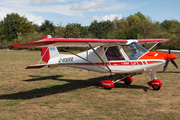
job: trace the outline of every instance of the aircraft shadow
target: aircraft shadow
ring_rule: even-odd
[[[29,82],[38,81],[50,79],[55,80],[61,81],[65,81],[69,83],[66,84],[58,85],[51,86],[47,88],[34,89],[32,90],[15,93],[10,94],[0,95],[0,99],[13,99],[11,100],[23,99],[23,100],[35,98],[51,95],[59,93],[62,93],[70,91],[77,89],[88,88],[86,87],[94,86],[99,88],[100,89],[104,89],[103,87],[101,88],[99,83],[100,81],[109,79],[109,76],[105,76],[97,78],[94,78],[86,80],[80,80],[64,79],[60,79],[61,75],[51,76],[40,77],[36,76],[31,76],[31,75],[29,76],[33,78],[31,79],[24,80],[22,81]],[[123,83],[116,83],[115,86],[115,88],[119,88],[136,89],[143,89],[146,93],[147,91],[148,90],[152,90],[147,87],[138,85],[126,85]]]
[[[164,71],[160,71],[156,73],[180,73],[180,71],[168,71],[162,72]]]

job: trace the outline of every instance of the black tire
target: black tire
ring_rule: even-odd
[[[132,83],[130,82],[125,81],[123,82],[127,85],[130,85]]]
[[[154,89],[152,90],[158,90],[156,91],[160,90],[161,86],[158,87],[156,86],[151,87]]]
[[[129,78],[126,78],[124,81],[124,82],[126,85],[130,85],[131,83],[132,82],[128,82]]]
[[[105,87],[103,88],[106,90],[111,90],[113,88]]]

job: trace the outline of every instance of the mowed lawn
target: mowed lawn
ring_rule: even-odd
[[[155,91],[146,84],[150,79],[149,75],[145,73],[133,76],[134,80],[131,85],[126,85],[122,82],[115,84],[115,87],[111,90],[105,90],[99,85],[99,81],[109,79],[109,74],[103,73],[99,73],[75,68],[65,67],[61,67],[50,69],[46,67],[41,69],[31,70],[24,69],[29,65],[37,64],[41,58],[40,51],[36,52],[32,51],[17,51],[1,50],[0,53],[0,119],[5,120],[18,120],[22,119],[45,120],[93,120],[144,120],[159,119],[161,120],[168,119],[176,120],[180,119],[180,70],[175,68],[170,62],[165,73],[160,72],[156,74],[158,79],[162,80],[163,85],[159,91]],[[174,61],[180,66],[180,54],[176,54],[179,58]]]

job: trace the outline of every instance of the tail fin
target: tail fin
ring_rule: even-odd
[[[42,47],[41,53],[42,59],[44,62],[48,63],[49,59],[54,57],[58,55],[59,55],[59,53],[56,47]],[[47,37],[47,36],[43,36],[42,39],[48,38]]]

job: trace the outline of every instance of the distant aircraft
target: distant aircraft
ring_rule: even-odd
[[[43,67],[48,66],[48,68],[54,68],[60,66],[66,66],[79,68],[93,71],[109,73],[111,79],[107,80],[100,81],[100,85],[106,89],[110,89],[113,88],[115,83],[122,81],[126,84],[130,84],[133,80],[132,75],[139,73],[149,73],[151,81],[147,83],[150,87],[151,85],[154,90],[158,90],[162,87],[162,82],[156,78],[155,72],[160,71],[165,71],[170,60],[176,68],[178,68],[174,60],[178,57],[174,55],[169,53],[151,52],[145,48],[140,45],[141,44],[149,42],[150,43],[157,43],[149,49],[151,49],[155,46],[160,42],[170,41],[167,39],[137,39],[129,40],[107,39],[98,39],[64,38],[53,38],[49,35],[47,36],[43,36],[41,40],[33,42],[23,43],[10,45],[7,47],[14,48],[25,48],[38,47],[42,47],[41,55],[42,57],[39,63],[35,65],[30,65],[25,69],[34,69]],[[66,47],[90,47],[90,49],[78,54],[76,54],[64,48]],[[74,55],[59,54],[57,47],[63,47],[63,49]],[[41,60],[45,61],[48,64],[40,64]],[[112,74],[115,74],[114,79]],[[121,74],[126,74],[124,75]]]

